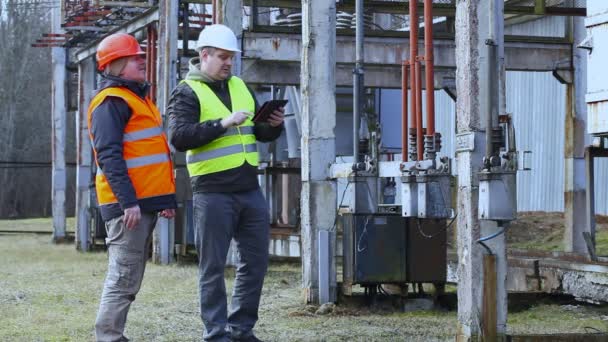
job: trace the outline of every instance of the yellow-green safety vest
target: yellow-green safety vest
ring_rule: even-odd
[[[190,177],[200,176],[236,168],[247,162],[253,166],[258,166],[258,155],[256,141],[253,130],[254,124],[249,117],[239,126],[228,128],[225,133],[206,145],[186,151],[187,167]],[[198,98],[200,106],[199,122],[227,118],[232,112],[227,108],[212,90],[203,82],[191,80],[184,80],[193,90]],[[228,81],[228,85],[233,111],[247,111],[253,113],[255,109],[255,101],[244,82],[233,75]]]

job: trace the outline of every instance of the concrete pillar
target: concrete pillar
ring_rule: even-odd
[[[92,56],[79,63],[78,68],[79,83],[78,92],[78,111],[76,117],[77,168],[76,173],[76,225],[75,232],[76,240],[75,245],[77,249],[84,251],[89,250],[90,225],[91,219],[89,210],[90,208],[90,201],[89,186],[92,180],[91,175],[92,149],[88,131],[88,121],[87,116],[88,106],[93,94],[95,86],[95,62]]]
[[[319,272],[317,239],[320,230],[332,230],[336,212],[336,182],[329,179],[329,166],[335,162],[335,137],[334,130],[336,122],[335,83],[335,57],[336,45],[335,34],[336,2],[332,0],[302,0],[302,9],[301,97],[302,109],[302,135],[301,146],[302,160],[301,221],[303,288],[306,303],[317,303],[319,299],[318,278]],[[336,277],[334,256],[332,253],[329,257],[330,281],[330,302],[336,299]],[[335,234],[330,234],[334,237],[328,243],[335,246]]]
[[[60,242],[66,238],[66,212],[65,203],[66,197],[65,193],[66,189],[66,173],[65,152],[67,107],[66,100],[67,69],[66,68],[66,49],[62,47],[51,47],[52,88],[52,156],[52,202],[53,224],[53,241]],[[57,6],[52,9],[51,21],[52,33],[58,34],[63,33],[61,26],[61,16],[62,18],[61,6]]]
[[[480,237],[492,234],[499,229],[494,222],[480,222],[478,218],[479,179],[478,172],[482,167],[482,160],[485,153],[484,121],[485,111],[489,107],[487,101],[496,101],[496,105],[500,107],[499,95],[490,93],[493,88],[489,83],[488,73],[490,60],[486,40],[489,36],[490,2],[483,0],[464,0],[456,3],[456,87],[458,94],[456,105],[458,144],[457,148],[458,186],[457,213],[458,263],[458,341],[478,340],[481,335],[483,304],[483,265],[482,258],[485,250],[477,241]],[[506,293],[505,289],[506,273],[505,245],[503,236],[486,243],[497,257],[497,275],[496,310],[497,324],[496,331],[499,336],[504,335],[506,328]],[[499,74],[497,81],[500,90],[504,69],[500,64],[500,50],[497,63]],[[494,38],[500,44],[499,36]]]
[[[158,53],[158,73],[157,106],[165,119],[165,111],[171,92],[177,84],[177,45],[178,13],[179,1],[161,0],[159,3],[159,37],[158,42],[159,46]],[[174,219],[171,220],[159,217],[153,236],[153,260],[157,263],[167,264],[173,262],[174,246]]]
[[[218,0],[217,5],[216,14],[219,19],[219,22],[231,28],[236,35],[240,47],[241,46],[243,31],[243,0]],[[241,74],[241,54],[237,54],[236,53],[232,70],[232,73],[237,76]]]
[[[572,57],[572,77],[567,80],[567,90],[564,155],[565,159],[565,181],[564,196],[565,226],[564,243],[565,251],[578,253],[589,254],[582,232],[588,232],[589,228],[585,222],[586,202],[585,169],[584,151],[585,143],[585,131],[587,116],[587,108],[585,100],[585,96],[587,89],[587,52],[575,46],[585,39],[586,31],[584,24],[584,18],[576,17],[566,18],[569,38],[573,44]]]

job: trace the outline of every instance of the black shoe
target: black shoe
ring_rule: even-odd
[[[251,335],[246,337],[240,338],[231,337],[231,341],[236,342],[262,342],[262,340],[258,339],[255,335]]]

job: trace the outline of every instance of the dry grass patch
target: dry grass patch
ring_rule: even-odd
[[[71,244],[55,245],[50,242],[50,235],[32,235],[0,234],[0,341],[92,341],[94,321],[106,268],[106,256],[104,252],[78,253]],[[326,315],[317,315],[315,306],[307,306],[302,303],[300,266],[291,264],[272,264],[265,282],[256,334],[263,340],[274,341],[452,341],[456,332],[457,320],[455,311],[443,311],[403,313],[393,311],[337,306],[334,311]],[[198,316],[197,269],[194,264],[163,266],[148,264],[142,288],[130,311],[126,334],[135,341],[201,341],[202,324]],[[555,332],[584,332],[587,326],[605,330],[604,320],[608,315],[604,308],[581,306],[574,311],[570,308],[558,305],[542,305],[509,316],[509,331],[520,333]],[[50,226],[50,219],[44,220],[25,220],[23,224],[35,230]],[[227,287],[231,290],[234,271],[230,269],[226,271]],[[20,226],[19,221],[0,221],[0,225]]]

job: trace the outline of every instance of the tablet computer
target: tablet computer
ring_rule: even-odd
[[[271,100],[265,102],[255,114],[251,121],[258,122],[266,122],[272,113],[279,108],[283,107],[287,104],[288,100]]]

